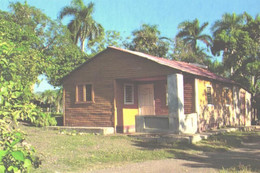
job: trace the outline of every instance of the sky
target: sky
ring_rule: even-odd
[[[201,24],[205,22],[209,22],[209,25],[204,32],[210,34],[210,28],[216,20],[221,20],[221,16],[225,13],[231,13],[242,14],[244,11],[254,17],[258,14],[260,14],[260,0],[91,0],[94,4],[94,9],[93,18],[105,28],[105,30],[114,30],[120,32],[121,36],[125,37],[130,36],[133,31],[140,28],[142,24],[158,25],[158,28],[161,33],[161,35],[172,39],[174,38],[178,31],[178,24],[186,20],[191,21],[197,17]],[[42,10],[45,14],[53,19],[57,19],[57,15],[64,6],[70,5],[71,0],[27,0],[28,4]],[[0,10],[9,11],[8,6],[10,2],[18,2],[16,1],[24,2],[24,0],[0,0]],[[43,77],[43,81],[37,88],[36,86],[35,91],[40,91],[51,88],[42,75],[41,80]],[[91,1],[89,0],[83,0],[86,5]]]

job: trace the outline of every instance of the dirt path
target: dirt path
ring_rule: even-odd
[[[222,169],[225,168],[225,169],[235,167],[237,168],[250,165],[250,169],[256,172],[260,172],[260,138],[254,138],[243,142],[241,148],[236,148],[231,151],[225,152],[204,152],[201,154],[182,154],[176,155],[176,159],[156,160],[152,161],[148,161],[140,163],[134,163],[126,165],[121,167],[95,171],[97,173],[133,173],[137,172],[152,173],[162,172],[166,173],[175,172],[173,173],[194,172],[203,172],[207,173],[218,172]]]
[[[173,173],[171,172],[178,173],[191,173],[189,172],[196,173],[200,173],[207,172],[212,173],[217,172],[215,169],[211,168],[207,168],[200,165],[197,162],[184,160],[178,159],[165,159],[167,160],[163,160],[145,161],[147,162],[129,164],[121,167],[108,169],[104,170],[94,171],[96,173],[134,173],[138,172],[143,173]],[[193,166],[188,166],[191,165]]]

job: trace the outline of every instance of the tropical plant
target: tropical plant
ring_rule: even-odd
[[[41,163],[41,162],[37,156],[35,156],[35,151],[30,144],[29,144],[25,142],[24,133],[13,128],[5,121],[1,119],[0,120],[0,172],[7,173],[25,172],[29,172],[33,167],[38,168]]]
[[[35,32],[33,33],[42,39],[45,39],[45,31],[49,26],[52,22],[50,18],[48,17],[38,9],[32,6],[27,5],[27,1],[25,1],[24,4],[23,4],[19,2],[11,2],[9,6],[9,7],[11,10],[9,21],[11,19],[14,23],[18,24],[20,27],[25,29],[27,28]]]
[[[210,58],[211,58],[210,56],[205,53],[204,54],[204,49],[197,47],[195,52],[193,49],[190,45],[185,45],[183,40],[176,38],[174,42],[173,54],[171,55],[172,59],[180,61],[184,61],[184,62],[202,64],[208,66],[211,64]]]
[[[34,101],[37,102],[40,107],[45,108],[46,108],[45,112],[54,113],[61,113],[62,109],[62,102],[63,94],[63,90],[61,87],[60,89],[52,90],[46,90],[42,92],[35,93],[34,96]]]
[[[232,14],[226,13],[223,15],[221,20],[217,20],[211,28],[212,33],[213,31],[213,36],[214,40],[213,45],[211,50],[214,56],[215,55],[219,55],[221,51],[224,51],[224,58],[225,58],[230,54],[236,50],[231,49],[230,46],[230,41],[232,41],[232,37],[234,34],[234,32],[242,28],[243,22],[244,20],[243,15],[237,15],[234,13]]]
[[[24,82],[29,81],[36,81],[39,74],[45,74],[50,84],[57,86],[61,86],[61,79],[67,74],[86,60],[86,55],[80,51],[80,49],[75,45],[71,39],[71,34],[69,30],[59,22],[53,21],[38,9],[34,7],[28,5],[26,2],[23,4],[19,2],[10,3],[11,13],[1,12],[0,18],[6,21],[10,21],[8,26],[3,25],[1,29],[2,32],[16,43],[20,42],[22,44],[26,43],[30,48],[30,53],[29,50],[25,57],[17,56],[13,56],[18,59],[17,62],[22,62],[20,74],[27,74]],[[34,67],[29,67],[30,63],[34,65]],[[29,73],[22,70],[26,68]],[[32,71],[33,68],[36,71]]]
[[[123,39],[119,32],[110,30],[105,32],[105,36],[100,38],[99,40],[95,40],[95,43],[91,43],[92,46],[90,47],[91,49],[92,56],[104,50],[109,46],[122,47],[124,47],[123,43]]]
[[[160,36],[160,32],[157,25],[153,25],[143,24],[139,30],[136,30],[132,32],[133,38],[131,42],[125,44],[125,47],[132,50],[138,51],[156,56],[161,57],[167,57],[169,46],[168,38]]]
[[[212,49],[212,54],[219,54],[223,51],[223,63],[225,71],[230,71],[227,73],[227,77],[230,77],[240,83],[248,89],[255,94],[255,93],[259,92],[259,73],[260,75],[259,68],[260,67],[259,60],[259,55],[260,45],[259,40],[260,24],[260,20],[259,15],[254,19],[246,13],[240,15],[232,14],[224,14],[221,20],[216,21],[212,28],[212,30],[214,37],[214,43]]]
[[[61,79],[70,72],[81,64],[86,61],[87,57],[72,41],[70,37],[70,31],[64,26],[59,23],[53,23],[50,27],[46,37],[48,38],[46,41],[46,48],[43,52],[46,58],[46,62],[47,66],[45,72],[45,73],[50,84],[54,85],[55,86],[60,86],[61,84]]]
[[[73,18],[69,23],[67,26],[71,33],[72,38],[75,44],[77,44],[79,40],[80,41],[81,47],[82,52],[84,52],[85,46],[85,40],[92,41],[88,43],[93,43],[93,41],[102,35],[104,31],[103,27],[95,21],[92,17],[93,10],[94,8],[94,3],[89,3],[86,7],[84,4],[82,0],[72,0],[71,5],[72,6],[67,6],[62,9],[59,15],[59,18],[62,19],[66,16],[72,16]]]
[[[3,39],[3,32],[0,35],[0,98],[0,172],[19,172],[28,171],[32,167],[39,167],[39,159],[34,156],[34,151],[29,145],[24,145],[23,141],[24,139],[23,134],[16,129],[14,124],[16,124],[18,119],[22,119],[26,117],[32,117],[29,100],[31,93],[30,87],[32,82],[24,83],[22,81],[23,77],[16,74],[20,65],[13,62],[11,57],[19,52],[23,54],[24,47],[22,47],[27,45],[23,45],[15,44],[7,39]]]
[[[208,25],[208,22],[203,23],[200,27],[199,19],[196,19],[191,22],[189,21],[185,21],[179,24],[178,27],[179,31],[176,37],[181,39],[185,45],[187,45],[191,47],[194,52],[195,52],[199,49],[197,47],[198,45],[198,41],[202,41],[207,47],[210,46],[212,41],[211,36],[207,35],[208,34],[203,34],[203,32]]]
[[[213,33],[213,37],[216,38],[219,34],[224,33],[229,36],[232,36],[233,31],[237,30],[238,29],[242,28],[242,27],[244,20],[244,19],[243,15],[236,15],[235,13],[229,14],[231,13],[224,13],[226,14],[222,15],[222,19],[221,20],[217,20],[211,28],[211,29]]]
[[[10,72],[10,74],[14,74],[21,77],[21,82],[25,85],[27,83],[36,82],[38,75],[42,73],[45,69],[45,58],[42,53],[37,47],[41,47],[41,41],[29,27],[23,27],[10,20],[11,16],[9,14],[1,13],[0,11],[0,26],[1,24],[0,30],[1,36],[4,41],[2,43],[10,42],[9,47],[9,52],[4,51],[3,53],[10,53],[5,57],[9,57],[10,62],[15,62],[17,68],[13,69],[14,71]],[[36,63],[41,62],[43,63]]]

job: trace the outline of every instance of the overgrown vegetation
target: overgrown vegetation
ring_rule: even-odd
[[[3,120],[0,120],[0,172],[15,172],[13,173],[20,172],[28,172],[33,168],[38,168],[41,163],[42,162],[38,159],[40,158],[35,155],[35,151],[31,146],[31,145],[25,142],[24,139],[24,133],[18,130],[17,130],[9,124],[12,122],[7,122]]]

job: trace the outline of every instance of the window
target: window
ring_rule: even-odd
[[[133,84],[125,84],[124,87],[124,104],[134,104],[134,88]]]
[[[86,90],[86,95],[85,93],[86,97],[86,101],[92,101],[92,85],[91,84],[87,84],[86,86],[85,84]]]
[[[207,87],[206,93],[207,95],[207,100],[208,104],[213,104],[212,94],[212,90],[211,92],[212,88],[211,87]]]
[[[76,102],[92,102],[94,100],[93,97],[93,86],[90,84],[80,84],[76,86]]]
[[[224,88],[224,97],[226,105],[227,106],[231,105],[230,104],[230,99],[229,94],[230,96],[229,92],[229,88],[225,87]]]

